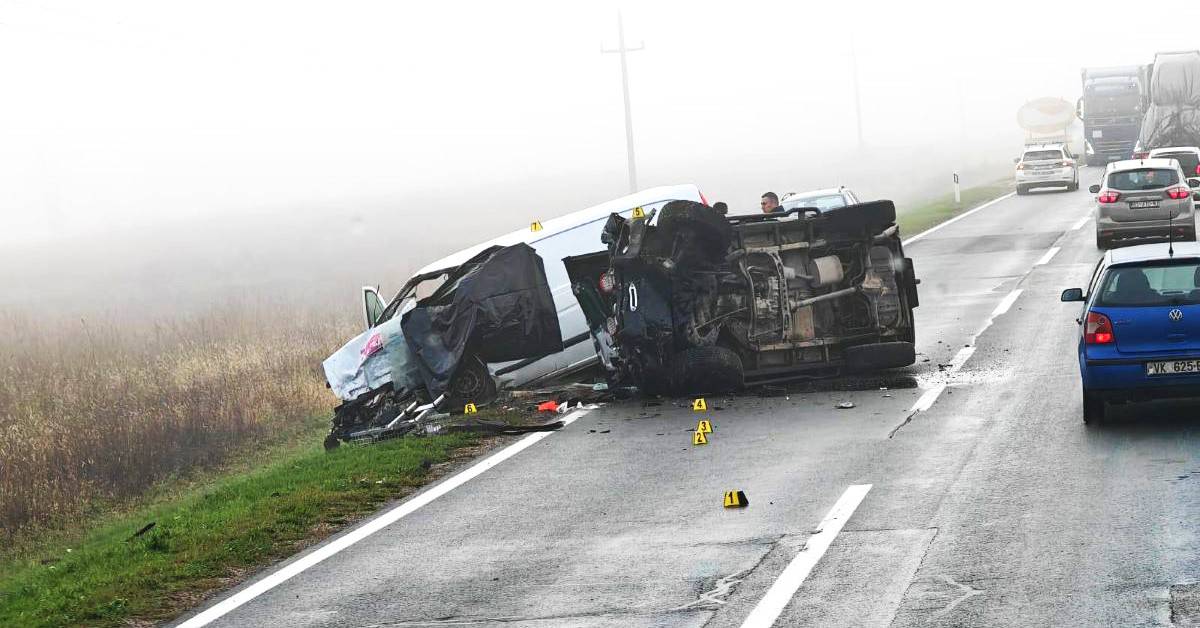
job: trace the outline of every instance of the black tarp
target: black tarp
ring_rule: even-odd
[[[435,399],[445,391],[462,357],[468,352],[478,356],[485,362],[501,362],[546,356],[562,351],[562,341],[556,308],[547,281],[542,260],[530,246],[524,243],[505,247],[492,247],[476,255],[454,271],[434,294],[422,300],[402,318],[402,328],[408,344],[416,356],[420,372],[429,393]]]
[[[1150,105],[1145,113],[1141,130],[1140,143],[1145,150],[1171,146],[1192,146],[1200,144],[1200,53],[1196,52],[1181,53],[1165,53],[1157,55],[1153,70],[1150,87]]]

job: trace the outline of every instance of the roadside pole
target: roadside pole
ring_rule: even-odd
[[[625,125],[627,148],[627,163],[630,193],[634,193],[638,191],[633,140],[633,134],[630,97],[626,56],[626,52],[632,52],[644,49],[644,43],[640,41],[636,48],[627,48],[625,44],[622,17],[621,13],[618,9],[618,48],[613,50],[600,49],[602,53],[618,53],[620,60],[624,105]]]
[[[956,171],[953,175],[954,201],[956,206],[961,206],[961,191],[959,175]]]

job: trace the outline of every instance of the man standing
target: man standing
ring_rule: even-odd
[[[760,204],[763,213],[771,213],[779,210],[779,197],[773,192],[768,192],[762,195]]]

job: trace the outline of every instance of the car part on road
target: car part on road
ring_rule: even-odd
[[[600,359],[613,382],[637,385],[647,395],[722,392],[819,372],[903,367],[915,361],[912,309],[917,306],[916,280],[911,260],[904,257],[891,201],[856,204],[825,214],[796,209],[772,214],[726,216],[701,203],[679,201],[666,204],[657,225],[613,216],[603,232],[609,252],[564,259],[575,295],[588,319]]]

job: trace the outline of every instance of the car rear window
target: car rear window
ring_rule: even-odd
[[[787,205],[791,207],[814,207],[823,211],[825,210],[846,207],[846,202],[842,195],[837,194],[824,196],[788,199]]]
[[[1163,169],[1145,168],[1111,173],[1108,177],[1107,187],[1111,189],[1130,191],[1155,189],[1169,186],[1179,183],[1178,171],[1171,169]]]
[[[1115,267],[1108,270],[1101,286],[1095,305],[1115,307],[1143,307],[1173,305],[1200,304],[1200,262],[1194,261],[1159,263],[1136,266]]]
[[[1196,154],[1188,152],[1168,152],[1152,156],[1156,158],[1166,158],[1178,160],[1185,174],[1189,176],[1197,173],[1197,166],[1200,165],[1200,159]]]
[[[1024,154],[1023,159],[1025,161],[1054,160],[1060,160],[1064,157],[1060,150],[1040,150],[1038,151],[1029,151]]]

